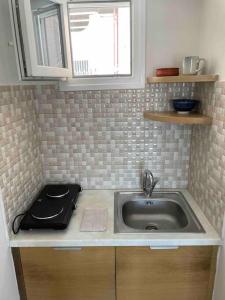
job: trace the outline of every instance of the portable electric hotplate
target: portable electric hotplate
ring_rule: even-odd
[[[70,220],[74,209],[75,209],[79,194],[82,189],[80,185],[76,184],[51,184],[44,187],[35,199],[33,203],[26,213],[21,221],[19,228],[23,230],[36,229],[58,229],[56,230],[65,229],[68,225]]]

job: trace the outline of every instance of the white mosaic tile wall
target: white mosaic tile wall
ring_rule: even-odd
[[[58,92],[54,86],[43,86],[38,88],[36,92],[36,105],[38,117],[44,175],[48,182],[59,182],[76,181],[81,183],[85,189],[98,188],[140,188],[140,175],[145,167],[150,168],[156,176],[160,177],[160,183],[158,187],[164,188],[187,187],[191,131],[191,126],[172,125],[143,120],[143,111],[149,109],[157,111],[171,109],[169,99],[181,97],[193,97],[194,84],[153,84],[142,90],[85,91],[81,92]]]
[[[24,210],[30,202],[36,192],[39,190],[42,183],[42,173],[40,149],[40,142],[38,138],[38,131],[37,120],[34,105],[34,87],[29,86],[25,87],[13,86],[15,87],[5,86],[6,87],[1,86],[0,89],[0,187],[2,191],[8,226],[11,227],[12,218],[17,214]]]
[[[143,111],[149,109],[159,111],[171,108],[168,99],[182,96],[193,97],[194,86],[190,84],[164,84],[162,85],[152,85],[143,90],[111,91],[97,91],[66,93],[59,93],[54,86],[45,86],[37,88],[34,96],[34,87],[0,87],[0,186],[3,193],[8,225],[11,226],[12,217],[26,208],[33,196],[40,188],[44,181],[79,181],[86,188],[135,188],[140,186],[140,174],[144,167],[148,167],[161,179],[159,187],[187,187],[191,131],[191,127],[187,126],[173,125],[143,120]],[[221,232],[225,203],[225,83],[218,83],[215,89],[213,84],[197,84],[196,96],[202,100],[202,112],[213,116],[213,127],[195,126],[192,135],[191,156],[189,182],[189,189],[217,230]],[[34,98],[37,110],[34,109]],[[44,166],[42,171],[41,160]]]
[[[202,112],[213,117],[213,126],[194,126],[192,137],[189,184],[189,189],[190,191],[198,202],[206,215],[217,230],[221,233],[225,208],[225,82],[220,82],[215,85],[208,83],[197,85],[196,94],[199,99],[202,99]]]
[[[10,229],[12,217],[24,210],[44,182],[79,182],[86,188],[135,188],[140,187],[140,175],[145,167],[150,168],[156,176],[160,177],[160,187],[186,187],[190,147],[191,127],[144,121],[142,112],[147,109],[158,110],[170,109],[169,99],[184,96],[193,97],[194,84],[162,84],[160,85],[152,85],[142,90],[131,90],[71,92],[61,93],[53,86],[46,86],[38,87],[26,86],[0,87],[0,186],[3,192],[7,221]]]

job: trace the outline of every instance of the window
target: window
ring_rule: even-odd
[[[15,39],[17,47],[19,68],[20,68],[21,79],[40,78],[54,78],[71,77],[72,74],[69,33],[68,24],[67,3],[63,0],[12,0],[12,19],[14,27]]]
[[[35,32],[35,40],[38,58],[38,64],[43,66],[58,67],[65,67],[64,55],[64,51],[62,45],[62,35],[60,27],[61,18],[60,13],[59,5],[54,4],[49,1],[44,2],[49,5],[39,7],[35,7],[33,2],[31,2],[32,6],[33,19],[33,23]]]
[[[94,1],[86,0],[69,1],[63,0],[12,0],[14,28],[18,50],[19,64],[23,79],[40,78],[64,78],[60,83],[60,88],[65,91],[89,89],[136,88],[144,87],[145,83],[145,0],[127,0],[121,1],[98,0]]]
[[[125,2],[114,2],[90,3],[86,5],[82,4],[69,4],[69,17],[71,40],[71,44],[73,64],[73,77],[106,76],[131,75],[131,4],[129,0]]]
[[[81,0],[68,3],[72,59],[73,63],[73,78],[60,83],[60,88],[65,91],[95,89],[143,88],[145,84],[145,0],[115,1],[108,1],[104,0],[92,1]]]

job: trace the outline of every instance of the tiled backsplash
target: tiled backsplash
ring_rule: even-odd
[[[140,188],[140,175],[144,167],[149,167],[160,180],[159,187],[187,187],[191,126],[180,126],[148,121],[143,120],[143,111],[149,109],[158,111],[170,109],[169,99],[173,98],[193,96],[194,84],[155,84],[149,86],[145,89],[139,90],[86,91],[80,92],[58,92],[54,86],[46,86],[38,87],[36,93],[36,103],[39,125],[43,166],[45,179],[49,182],[62,181],[78,181],[86,188]]]
[[[42,183],[42,172],[40,151],[38,135],[38,129],[36,115],[34,107],[34,87],[29,86],[25,87],[16,86],[12,87],[9,86],[5,87],[1,86],[0,89],[0,187],[2,191],[8,225],[11,226],[11,222],[13,217],[24,210]]]
[[[189,179],[189,189],[209,219],[219,232],[221,232],[225,208],[225,82],[216,83],[216,87],[212,84],[207,83],[197,85],[196,94],[200,100],[202,98],[202,108],[203,112],[213,117],[213,125],[206,127],[195,126],[193,130],[191,149],[191,155]]]

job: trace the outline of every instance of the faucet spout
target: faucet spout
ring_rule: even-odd
[[[154,189],[159,180],[153,176],[152,172],[150,170],[146,169],[144,172],[143,179],[143,190],[145,194],[146,197],[150,198],[152,195]]]

